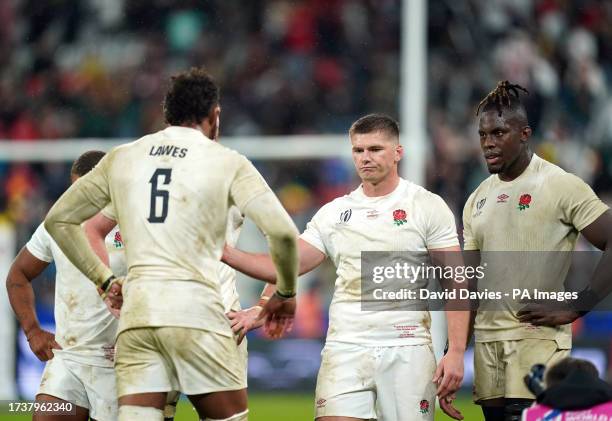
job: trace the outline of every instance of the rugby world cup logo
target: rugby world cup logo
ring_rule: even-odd
[[[340,223],[349,223],[347,222],[351,219],[352,213],[352,209],[349,209],[342,212],[341,212],[339,220]]]

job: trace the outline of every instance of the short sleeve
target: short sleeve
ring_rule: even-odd
[[[465,205],[463,211],[463,232],[464,250],[478,250],[480,249],[474,236],[472,229],[472,207],[474,194],[468,200]]]
[[[53,258],[51,246],[51,239],[44,227],[44,224],[40,224],[33,235],[26,245],[27,250],[36,258],[42,261],[48,262],[52,262]]]
[[[107,218],[114,221],[117,221],[116,212],[112,202],[110,202],[106,207],[101,210],[102,215],[103,215]]]
[[[271,190],[259,172],[255,168],[250,161],[242,156],[240,156],[242,162],[241,163],[238,168],[234,179],[230,187],[230,194],[232,199],[238,208],[243,212],[250,201],[259,196]]]
[[[454,215],[442,198],[436,195],[432,195],[429,208],[430,212],[428,220],[426,235],[426,245],[427,249],[436,249],[450,247],[459,245]]]
[[[563,192],[561,204],[563,213],[564,222],[573,225],[579,232],[592,223],[610,208],[599,199],[588,184],[572,174],[567,174],[563,179],[559,187]]]
[[[320,251],[328,256],[327,250],[325,246],[325,238],[321,230],[322,220],[322,212],[323,211],[319,210],[307,225],[305,230],[300,236],[300,238],[319,250]]]

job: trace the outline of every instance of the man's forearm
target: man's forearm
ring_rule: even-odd
[[[21,327],[27,336],[30,331],[40,327],[36,314],[35,307],[35,295],[31,284],[27,278],[22,274],[14,273],[10,273],[6,283],[7,291],[10,304],[18,320]]]
[[[271,236],[269,242],[270,254],[277,270],[276,292],[282,296],[290,296],[295,295],[297,286],[298,266],[297,234],[287,232],[276,237]]]
[[[62,251],[71,262],[77,268],[99,287],[112,275],[112,271],[107,267],[93,251],[80,224],[91,217],[99,211],[99,207],[93,204],[83,190],[78,188],[78,184],[83,180],[81,179],[74,184],[58,201],[51,209],[45,219],[45,227]]]
[[[470,319],[470,311],[450,311],[446,311],[448,329],[449,347],[449,351],[455,351],[464,352],[466,348],[468,339],[468,331]]]
[[[262,291],[262,292],[258,301],[257,305],[263,307],[270,298],[275,292],[277,287],[273,284],[267,283]]]
[[[266,254],[253,253],[247,252],[226,246],[223,256],[222,261],[231,267],[253,278],[272,283],[276,283],[276,270],[273,262],[270,256]]]
[[[86,236],[79,223],[60,222],[54,219],[53,215],[49,215],[45,221],[45,227],[66,256],[71,262],[77,268],[99,287],[110,277],[113,275],[112,271],[108,268],[92,250]]]
[[[267,237],[270,251],[270,255],[276,270],[276,283],[277,293],[284,296],[290,296],[295,295],[298,269],[297,230],[293,222],[274,194],[270,191],[252,200],[243,211],[246,216],[252,219]]]

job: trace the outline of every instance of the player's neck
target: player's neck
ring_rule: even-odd
[[[393,192],[397,187],[400,181],[400,177],[396,174],[395,175],[386,177],[386,178],[375,184],[367,181],[363,181],[362,185],[364,196],[373,197],[378,197],[387,195]]]
[[[525,171],[529,165],[533,156],[533,152],[528,148],[525,153],[520,155],[512,164],[507,170],[499,174],[500,180],[507,182],[515,179],[521,175]]]

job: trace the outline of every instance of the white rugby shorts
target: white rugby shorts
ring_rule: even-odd
[[[322,361],[318,376],[315,397],[315,417],[332,416],[342,416],[383,421],[410,421],[423,420],[432,421],[434,418],[436,386],[432,381],[436,366],[431,344],[401,346],[371,347],[345,343],[332,342],[326,344],[322,352]]]

